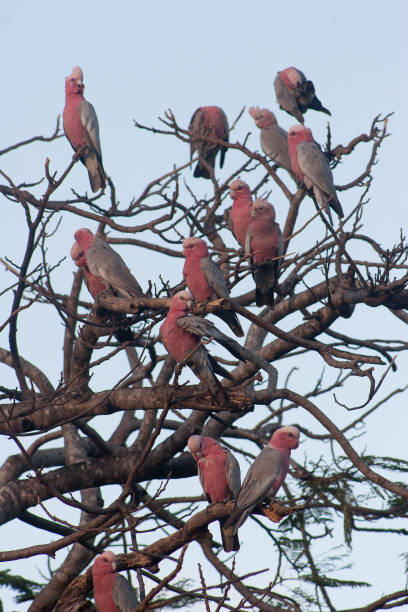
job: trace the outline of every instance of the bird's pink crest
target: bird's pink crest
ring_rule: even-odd
[[[251,217],[255,219],[261,217],[266,217],[271,218],[274,222],[276,215],[275,210],[273,205],[266,200],[261,198],[259,198],[253,202],[252,206]]]
[[[250,107],[249,112],[254,119],[256,124],[260,129],[264,129],[277,124],[276,116],[270,110],[265,108],[261,109],[258,105],[257,107]]]
[[[92,574],[94,575],[107,574],[112,574],[115,570],[115,555],[110,551],[106,551],[95,558],[92,568]]]
[[[236,199],[243,195],[247,197],[251,195],[250,189],[247,183],[239,179],[236,179],[230,183],[230,196],[232,199]]]
[[[298,70],[294,67],[290,67],[285,69],[279,73],[280,77],[287,87],[293,89],[297,89],[297,83],[302,81],[302,77]]]
[[[209,256],[208,248],[207,245],[203,239],[196,237],[189,237],[183,241],[183,253],[186,258],[190,255],[195,255],[203,257]]]
[[[85,228],[81,228],[75,232],[74,237],[75,239],[81,247],[85,250],[89,248],[92,243],[94,239],[94,235],[89,229]]]
[[[312,131],[308,128],[302,125],[298,124],[293,126],[289,129],[288,136],[288,142],[290,143],[297,142],[295,143],[302,142],[314,142]]]
[[[298,448],[299,442],[300,433],[297,427],[293,426],[285,426],[278,429],[274,432],[268,445],[274,447],[278,447],[292,449]]]
[[[189,291],[184,290],[184,291],[177,292],[173,297],[171,302],[171,306],[182,307],[186,310],[190,307],[193,301],[193,297]]]
[[[198,435],[194,435],[189,437],[187,446],[191,453],[196,454],[201,453],[202,436]]]
[[[80,80],[82,83],[83,79],[83,73],[82,69],[78,66],[75,66],[72,70],[70,77],[67,78],[72,78],[75,80]]]

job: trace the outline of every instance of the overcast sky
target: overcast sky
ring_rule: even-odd
[[[263,0],[253,3],[240,1],[170,2],[36,2],[22,0],[0,3],[2,69],[0,73],[2,120],[0,149],[34,135],[51,134],[64,105],[64,79],[76,64],[84,69],[85,97],[93,104],[98,115],[105,170],[116,183],[118,199],[125,203],[139,194],[148,182],[189,159],[188,146],[171,138],[154,136],[133,127],[133,118],[147,125],[158,124],[157,117],[170,107],[185,127],[198,105],[220,104],[232,122],[243,106],[258,105],[271,108],[286,129],[296,122],[277,108],[273,87],[276,71],[294,65],[314,81],[319,99],[333,112],[330,122],[334,144],[346,144],[352,137],[369,130],[373,117],[380,113],[396,112],[389,122],[392,136],[384,142],[375,171],[370,207],[365,217],[365,231],[389,247],[398,241],[400,227],[406,228],[405,158],[407,82],[406,70],[407,34],[407,2],[329,2],[325,1],[280,3]],[[401,589],[402,562],[396,538],[388,536],[383,548],[389,575],[384,582],[384,568],[379,575],[376,558],[367,548],[367,539],[356,536],[353,543],[360,552],[356,557],[356,575],[374,583],[372,590],[343,591],[332,598],[339,607],[362,605],[385,592]],[[53,143],[35,145],[0,158],[0,167],[15,183],[36,181],[43,173],[45,157],[51,158],[51,167],[62,172],[73,156],[65,137]],[[20,345],[22,355],[38,363],[55,385],[59,378],[63,329],[57,320],[52,332],[40,314],[34,325],[27,325],[33,314],[28,312],[20,318],[27,328]],[[384,422],[373,417],[364,449],[386,455],[400,451],[406,459],[405,416],[397,400],[386,415],[398,427],[394,437],[384,436]],[[2,198],[1,257],[8,256],[20,263],[27,234],[22,212]],[[149,279],[164,273],[173,283],[180,277],[180,263],[152,257],[148,271],[145,266],[147,251],[138,254],[130,263],[144,289]],[[50,241],[49,258],[55,262],[68,253],[78,221],[66,217],[56,238]],[[335,170],[335,183],[342,184],[355,177],[367,161],[368,148],[361,147],[357,154]],[[78,163],[57,197],[69,197],[71,187],[82,193],[88,188],[86,170]],[[24,529],[15,521],[12,534],[8,526],[1,531],[2,549],[27,545]],[[40,580],[37,568],[45,569],[45,560],[37,557],[6,566],[13,571]],[[317,141],[324,143],[328,116],[310,111],[305,118]],[[232,138],[239,139],[251,130],[250,146],[259,150],[259,133],[246,112]],[[73,268],[69,258],[61,266],[56,281],[57,291],[69,291]],[[375,316],[365,308],[364,321],[353,328],[356,335],[382,335],[370,326]],[[222,177],[242,161],[238,153],[229,151]],[[388,388],[405,384],[407,364],[403,362]],[[385,313],[381,323],[397,337],[402,329]],[[6,592],[0,590],[6,609],[25,610],[26,606],[16,606]],[[2,384],[15,384],[7,369],[1,366]],[[1,289],[12,282],[10,275],[0,269]],[[8,316],[9,302],[2,299],[2,321]],[[2,440],[2,461],[13,447]],[[239,569],[245,571],[244,556],[253,554],[243,547]],[[251,536],[262,540],[262,533],[252,526]],[[7,334],[0,335],[0,346],[7,348]],[[346,209],[355,196],[343,196]],[[35,541],[44,542],[45,533],[38,533]],[[197,568],[192,562],[192,573],[197,580]],[[299,460],[308,450],[301,446]],[[341,542],[341,533],[334,538],[334,543]],[[54,333],[61,336],[56,345]]]

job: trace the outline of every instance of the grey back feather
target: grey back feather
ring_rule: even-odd
[[[87,132],[91,142],[100,160],[102,159],[102,155],[99,134],[99,126],[97,116],[95,111],[93,105],[84,99],[83,99],[79,107],[79,114],[81,122]]]
[[[133,611],[139,603],[137,598],[135,592],[127,580],[121,575],[117,574],[115,578],[113,589],[113,599],[118,608],[120,612],[133,612]]]
[[[92,244],[86,254],[86,259],[88,267],[92,274],[101,278],[105,281],[112,287],[128,297],[137,297],[143,295],[141,288],[120,255],[113,250],[105,240],[95,237]]]
[[[210,287],[216,295],[220,298],[229,298],[229,294],[224,277],[222,273],[217,264],[207,257],[203,257],[200,262],[200,266],[203,273]]]

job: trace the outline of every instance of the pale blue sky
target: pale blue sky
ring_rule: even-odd
[[[168,137],[152,136],[133,127],[133,117],[146,125],[155,124],[165,109],[171,108],[182,125],[187,125],[194,110],[200,105],[215,104],[223,107],[231,122],[245,104],[270,107],[287,130],[295,121],[277,108],[272,84],[276,71],[294,64],[314,81],[319,99],[332,111],[331,125],[334,144],[344,143],[359,133],[368,131],[374,115],[396,111],[390,122],[392,136],[384,142],[376,168],[370,206],[365,215],[365,231],[390,247],[398,240],[400,227],[406,224],[405,156],[407,83],[406,72],[407,43],[406,28],[408,14],[406,1],[332,3],[325,1],[280,3],[263,0],[256,2],[129,2],[23,2],[4,2],[0,7],[2,69],[0,73],[2,120],[0,149],[32,135],[51,133],[64,105],[64,79],[77,64],[84,70],[85,94],[98,113],[105,170],[116,183],[118,197],[123,203],[138,195],[149,181],[188,159],[188,146]],[[374,589],[340,593],[333,599],[339,607],[362,605],[384,592],[401,589],[402,561],[394,554],[404,548],[394,535],[381,540],[390,576],[378,575],[377,560],[368,547],[369,538],[362,535],[355,538],[357,575],[375,583]],[[20,327],[25,327],[20,349],[24,356],[38,363],[55,384],[61,368],[62,329],[59,320],[45,321],[39,311],[33,326],[33,311],[21,315]],[[72,149],[64,138],[50,144],[38,144],[0,158],[0,168],[16,182],[37,180],[41,175],[46,157],[51,158],[51,167],[62,171],[72,159]],[[369,451],[392,455],[396,445],[406,459],[402,401],[397,399],[387,412],[387,422],[399,425],[394,439],[383,435],[384,421],[375,417],[369,423],[369,435],[363,440]],[[1,256],[21,261],[27,233],[21,211],[2,198]],[[174,282],[180,277],[181,264],[157,256],[150,259],[146,270],[146,252],[123,251],[131,257],[129,264],[143,286],[163,272]],[[359,335],[382,336],[381,325],[396,337],[405,331],[383,310],[380,316],[366,308],[358,323],[344,323],[344,330]],[[50,241],[49,259],[56,261],[67,254],[78,222],[66,217],[56,238]],[[356,176],[367,161],[368,147],[364,147],[335,170],[335,182],[341,184]],[[58,197],[69,196],[71,187],[81,192],[88,188],[86,170],[78,163]],[[3,548],[26,545],[24,528],[16,523],[10,540],[10,527],[0,530]],[[39,579],[37,568],[46,568],[44,558],[36,558],[9,565],[11,570]],[[309,111],[305,120],[319,142],[325,141],[327,116]],[[233,141],[251,131],[250,146],[259,149],[258,132],[247,112],[232,137]],[[260,542],[263,534],[247,522],[251,543],[245,544],[239,559],[239,569],[247,571],[246,561],[260,550],[249,548],[253,540]],[[63,263],[54,281],[57,291],[68,291],[74,269],[69,259]],[[401,362],[399,372],[384,385],[384,390],[405,384],[407,360]],[[229,151],[222,177],[242,161],[238,153]],[[356,193],[341,197],[346,209],[356,201]],[[11,283],[10,275],[0,270],[1,288]],[[26,610],[13,604],[1,590],[7,609]],[[0,371],[5,385],[13,380],[3,366]],[[9,304],[1,300],[2,320],[8,316]],[[278,206],[285,201],[272,192],[271,199]],[[0,346],[7,346],[7,336],[0,335]],[[2,441],[5,457],[12,446]],[[341,525],[333,543],[341,542]],[[331,415],[339,412],[330,399]],[[313,212],[310,204],[305,204],[305,214]],[[38,532],[38,543],[47,536]],[[309,450],[302,445],[300,455]],[[282,362],[282,373],[289,366]]]

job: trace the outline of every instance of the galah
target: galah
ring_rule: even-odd
[[[267,446],[261,451],[248,471],[237,498],[233,512],[224,525],[224,530],[230,535],[234,535],[254,509],[266,499],[270,505],[274,499],[288,472],[291,450],[299,447],[299,430],[293,426],[286,426],[278,429],[274,432]]]
[[[107,286],[107,288],[112,289],[129,298],[140,297],[143,295],[142,289],[132,274],[119,254],[114,251],[105,240],[95,237],[91,231],[85,228],[81,228],[75,232],[74,237],[79,246],[83,251],[85,255],[86,264],[91,274],[96,277]]]
[[[122,576],[116,573],[115,556],[111,551],[106,551],[96,557],[92,567],[93,586],[95,603],[99,612],[132,612],[137,607],[139,603],[134,590],[128,581]]]
[[[303,114],[309,109],[323,112],[331,116],[330,111],[323,106],[315,94],[315,89],[312,81],[307,80],[304,74],[299,70],[293,67],[289,67],[277,73],[274,84],[277,101],[281,109],[295,117],[300,123],[304,123]]]
[[[296,180],[291,165],[288,149],[288,132],[278,125],[275,115],[268,109],[262,109],[258,106],[249,108],[249,112],[255,121],[256,126],[261,130],[260,137],[261,146],[264,153],[269,156],[277,165],[283,168]]]
[[[108,288],[106,284],[99,278],[93,275],[90,271],[87,264],[84,250],[81,247],[78,242],[75,241],[70,251],[71,257],[77,266],[83,268],[84,275],[84,279],[87,289],[95,300],[97,296]]]
[[[187,316],[192,303],[192,295],[187,291],[180,291],[173,296],[167,316],[160,328],[160,335],[163,343],[169,354],[179,363],[185,360],[216,402],[220,405],[224,405],[227,401],[228,397],[223,387],[216,378],[215,373],[229,378],[230,374],[208,352],[204,346],[200,345],[201,337],[213,338],[228,349],[234,357],[244,360],[239,351],[239,346],[235,349],[236,343],[221,332],[210,322],[200,317],[191,315]]]
[[[207,137],[222,140],[228,142],[228,131],[229,129],[227,117],[223,110],[217,106],[204,106],[197,109],[192,116],[189,127],[191,138],[200,137]],[[227,148],[213,143],[202,140],[200,141],[191,142],[190,147],[191,159],[196,150],[199,156],[214,169],[216,155],[220,150],[220,166],[222,169]],[[198,162],[194,172],[194,177],[201,177],[206,179],[210,179],[210,173],[207,167],[201,163],[201,158]]]
[[[76,240],[70,250],[70,254],[75,264],[83,269],[85,285],[92,296],[95,299],[104,291],[108,289],[108,285],[99,278],[90,272],[87,264],[84,250]],[[130,341],[134,339],[133,335],[127,325],[126,315],[120,313],[112,312],[111,315],[112,322],[115,330],[114,334],[117,340],[120,342]]]
[[[233,200],[233,204],[230,211],[229,216],[230,228],[236,239],[244,250],[245,248],[245,239],[248,228],[252,221],[251,213],[252,209],[252,202],[251,191],[247,183],[239,179],[236,179],[230,183],[230,196]]]
[[[315,198],[320,207],[324,207],[329,219],[333,223],[330,211],[330,206],[340,218],[344,215],[342,207],[338,199],[333,180],[333,176],[327,160],[320,148],[313,138],[312,133],[310,129],[300,125],[296,125],[290,128],[288,135],[288,139],[289,153],[293,170],[299,181],[304,183],[307,189],[313,189]]]
[[[97,116],[93,107],[83,96],[84,87],[83,80],[83,73],[80,67],[76,66],[65,80],[65,89],[66,97],[65,106],[63,112],[63,123],[65,135],[73,148],[75,152],[80,152],[80,160],[87,167],[91,188],[93,192],[104,189],[106,184],[105,179],[105,174],[102,163],[102,155],[99,136],[99,126]]]
[[[252,206],[252,222],[249,227],[246,236],[246,242],[245,249],[247,257],[249,257],[256,288],[256,302],[257,306],[269,305],[272,306],[274,302],[273,294],[278,278],[282,259],[277,259],[283,252],[283,240],[281,231],[279,225],[275,221],[275,210],[272,204],[263,199],[256,199]]]
[[[218,503],[236,499],[241,486],[240,467],[238,462],[230,451],[222,446],[217,441],[210,437],[203,437],[199,435],[192,435],[188,441],[188,447],[194,458],[197,464],[198,472],[201,484],[204,492],[209,502],[214,503]],[[219,520],[224,550],[228,552],[239,550],[239,541],[237,535],[228,535],[224,533],[225,518]]]
[[[220,298],[229,298],[229,292],[224,277],[216,263],[211,260],[209,254],[207,246],[204,240],[194,237],[183,240],[183,254],[186,259],[183,269],[183,276],[190,292],[196,301],[201,302],[208,300]],[[242,337],[244,333],[237,317],[233,310],[218,311],[217,316],[221,318],[231,329],[236,336]]]

